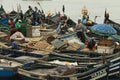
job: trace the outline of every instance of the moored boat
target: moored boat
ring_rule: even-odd
[[[18,70],[18,71],[20,75],[22,80],[39,80],[41,79],[46,80],[44,79],[51,80],[57,80],[57,79],[61,80],[65,79],[63,80],[88,80],[92,79],[93,80],[93,79],[98,80],[105,80],[109,79],[110,75],[113,73],[114,76],[114,71],[117,75],[119,72],[119,70],[117,74],[116,71],[112,70],[112,69],[113,68],[113,69],[117,70],[119,69],[120,64],[117,63],[119,63],[120,57],[118,56],[119,57],[115,57],[107,62],[108,63],[102,64],[93,65],[91,68],[86,69],[86,70],[81,72],[80,70],[79,72],[80,69],[77,70],[77,73],[69,74],[70,75],[64,74],[65,75],[61,74],[63,75],[58,75],[54,73],[55,74],[49,73],[52,72],[54,69],[53,70],[49,72],[49,70],[45,71],[44,70],[43,68],[49,69],[54,66],[53,65],[51,66],[50,64],[48,68],[48,64],[45,68],[45,65],[41,64],[32,64],[26,67],[24,66]],[[69,70],[68,73],[72,71],[73,70],[67,69]],[[114,67],[114,65],[118,64],[117,66],[118,67],[117,69],[115,65]],[[111,73],[110,70],[111,70],[113,71]],[[108,67],[113,67],[111,68],[110,68]],[[46,72],[45,73],[45,74],[42,73]]]
[[[74,53],[76,52],[72,53],[56,53],[54,52],[50,54],[44,58],[44,57],[40,59],[47,61],[51,63],[53,63],[57,64],[57,61],[55,60],[61,61],[62,64],[62,60],[64,64],[64,61],[69,64],[71,64],[73,61],[73,63],[77,63],[77,65],[82,65],[97,64],[99,61],[99,63],[103,63],[103,62],[111,59],[115,56],[118,56],[119,54],[119,52],[115,54],[108,55],[102,54],[104,55],[97,55],[97,52],[96,54],[95,52],[96,55],[94,55],[94,53],[92,54],[92,53],[89,54],[88,52],[88,56],[85,52],[81,53],[83,52],[76,53],[78,52]]]
[[[3,7],[3,5],[1,5],[0,12],[0,17],[2,17],[2,15],[6,13]]]
[[[18,77],[17,70],[18,68],[22,66],[22,62],[21,64],[19,61],[6,57],[5,57],[1,55],[0,56],[0,79],[3,80],[14,80],[12,79],[17,80],[18,80],[18,78],[17,75]]]
[[[107,71],[109,71],[109,75],[108,75],[110,79],[114,79],[119,80],[120,78],[119,74],[120,76],[120,55],[118,58],[111,60],[110,59],[110,64],[111,62],[113,63],[109,66],[109,70]]]

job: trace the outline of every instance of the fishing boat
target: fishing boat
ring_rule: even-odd
[[[1,31],[7,33],[5,34],[9,34],[10,28],[8,25],[4,25],[8,23],[3,24],[5,23],[0,21],[0,27]],[[5,20],[5,22],[6,22],[6,21]]]
[[[73,50],[64,50],[58,51],[60,50],[53,50],[51,53],[50,50],[49,51],[48,49],[49,54],[45,54],[48,52],[46,52],[47,50],[43,50],[43,53],[39,52],[34,52],[35,48],[30,47],[32,48],[25,46],[21,46],[22,48],[18,50],[11,49],[5,48],[1,48],[0,54],[1,53],[3,55],[5,55],[9,57],[15,57],[28,56],[38,58],[42,60],[51,61],[57,60],[61,61],[72,62],[79,62],[77,63],[85,65],[88,64],[95,64],[100,61],[100,63],[105,55],[105,59],[107,60],[110,59],[114,56],[118,55],[119,51],[115,52],[113,53],[115,54],[103,54],[95,52],[87,52],[81,51],[75,50],[77,51]]]
[[[86,77],[86,79],[84,76],[80,76],[78,80],[85,80],[85,79],[89,80],[90,76],[91,78],[97,80],[95,79],[99,80],[100,79],[101,80],[100,77],[102,77],[102,80],[106,80],[108,79],[109,80],[112,76],[113,78],[113,75],[119,74],[120,73],[119,68],[120,70],[120,63],[119,65],[120,56],[115,58],[113,57],[114,58],[108,61],[110,62],[106,63],[107,65],[107,67],[106,68],[94,73],[88,74]],[[102,76],[105,76],[106,74],[107,72],[107,76],[108,75],[106,79]],[[89,78],[87,78],[88,76],[89,74]],[[102,65],[101,69],[103,67]],[[118,80],[117,78],[116,80]],[[99,65],[99,64],[98,63],[98,65]],[[105,66],[105,65],[104,64],[104,66]],[[114,67],[113,68],[113,66],[114,66]],[[99,69],[100,69],[100,68],[99,67]],[[114,79],[115,79],[116,78],[114,78]]]
[[[117,34],[115,35],[110,36],[110,38],[111,38],[115,41],[120,43],[120,24],[116,22],[115,22],[112,20],[111,19],[107,19],[108,23],[109,24],[113,26],[117,32]]]
[[[82,23],[84,28],[85,28],[84,34],[86,39],[86,40],[90,40],[90,38],[94,37],[97,41],[103,39],[103,35],[99,35],[98,32],[96,35],[96,33],[92,31],[91,27],[98,24],[99,23],[93,22],[91,21],[93,20],[88,20],[86,23],[86,24]],[[104,23],[102,24],[106,24],[112,26],[117,32],[118,33],[114,35],[104,36],[104,38],[107,38],[112,36],[112,40],[113,39],[118,42],[119,42],[120,38],[119,36],[120,34],[120,24],[110,19],[109,18],[109,13],[106,13],[106,9],[105,12],[104,16],[105,14],[104,18],[105,17],[104,19]],[[87,25],[87,23],[88,22],[92,24],[91,25]],[[99,16],[95,16],[95,20],[97,17]],[[83,17],[84,17],[84,16],[83,15]],[[85,19],[86,19],[86,18],[85,17]],[[89,21],[90,21],[91,22],[89,22]]]
[[[24,56],[28,55],[28,56],[32,56],[33,57],[33,56],[37,58],[40,58],[41,55],[40,55],[40,53],[29,53],[30,52],[18,51],[18,50],[13,50],[13,49],[4,49],[2,48],[0,51],[1,51],[2,54],[5,53],[4,55],[14,58],[18,59],[19,61],[20,59],[23,61],[23,59],[24,58],[22,54],[24,54]],[[83,56],[81,57],[80,55],[79,57],[76,57],[77,56],[73,57],[73,56],[68,56],[68,55],[61,55],[61,54],[52,53],[51,55],[53,55],[53,59],[55,60],[55,59],[59,59],[60,58],[61,60],[64,59],[65,60],[65,59],[71,59],[74,60],[75,62],[76,60],[81,59],[79,61],[81,60],[81,62],[84,62],[82,61],[83,58],[84,60],[88,59],[87,62],[88,62],[88,61],[90,57],[87,56],[85,59],[85,56],[83,57]],[[108,60],[111,59],[114,57],[113,54],[110,59],[110,55]],[[34,78],[34,76],[36,76],[36,74],[34,75],[34,74],[32,74],[33,76],[32,77]],[[89,63],[85,63],[85,65],[89,64]],[[28,60],[31,62],[31,60],[29,60],[29,57]],[[101,60],[102,57],[99,58]],[[20,57],[22,57],[22,59]],[[52,57],[50,57],[52,59]],[[70,60],[68,60],[69,62]],[[31,79],[30,78],[28,80]],[[93,59],[94,59],[94,56]],[[94,64],[95,65],[96,63]],[[6,53],[8,53],[6,54]],[[11,53],[13,53],[11,54]],[[57,55],[55,56],[55,55]],[[56,57],[56,56],[58,56]],[[61,57],[61,56],[63,56]],[[30,57],[30,58],[32,58]],[[57,57],[59,57],[57,58]],[[10,54],[9,53],[10,53]],[[20,54],[20,55],[19,55]],[[22,56],[21,55],[22,55]],[[118,56],[118,55],[117,55]],[[97,58],[97,57],[96,57]],[[25,59],[24,59],[25,60]],[[96,60],[97,61],[97,60]],[[93,64],[92,64],[93,65]],[[25,77],[25,76],[24,76]],[[26,79],[27,80],[27,79]],[[38,79],[39,80],[39,79]],[[51,79],[50,80],[51,80]]]
[[[1,5],[0,12],[0,16],[1,16],[6,13],[3,7],[3,5]]]
[[[96,64],[99,62],[99,63],[103,63],[103,61],[106,61],[111,59],[115,56],[118,56],[119,55],[119,51],[118,53],[109,55],[105,55],[105,54],[100,56],[100,54],[98,57],[97,53],[95,53],[96,55],[93,54],[92,56],[92,52],[90,55],[88,52],[88,56],[86,53],[85,55],[83,51],[83,55],[81,51],[81,54],[80,51],[77,55],[77,53],[70,53],[72,54],[68,53],[56,53],[54,52],[48,55],[44,58],[44,57],[40,59],[46,61],[50,63],[59,64],[58,62],[64,63],[65,62],[69,64],[74,63],[76,63],[77,67],[79,64],[79,66],[83,65]]]
[[[38,80],[42,79],[45,80],[43,79],[52,80],[57,80],[57,79],[61,80],[65,79],[63,80],[88,80],[93,79],[97,80],[95,79],[100,80],[107,80],[110,76],[115,74],[115,75],[120,73],[119,68],[120,70],[120,63],[119,65],[120,55],[119,57],[115,57],[107,62],[108,63],[102,64],[100,64],[94,65],[90,68],[85,69],[85,71],[81,68],[83,70],[77,69],[77,72],[76,72],[72,74],[68,74],[66,73],[70,73],[73,69],[72,70],[68,69],[68,72],[61,75],[59,74],[55,74],[54,70],[56,70],[55,67],[57,67],[52,65],[48,64],[50,65],[41,64],[37,63],[38,64],[32,63],[34,64],[30,63],[28,63],[32,65],[23,66],[21,69],[20,67],[18,71],[22,80]],[[47,72],[46,70],[47,68]],[[59,68],[60,70],[60,67]]]
[[[31,57],[40,58],[44,56],[44,54],[40,53],[35,53],[24,51],[12,49],[6,48],[0,48],[0,54],[5,56],[13,58],[17,58],[23,56],[24,56],[28,57],[26,56]]]
[[[74,73],[78,72],[77,69],[81,68],[80,72],[81,71],[86,70],[86,67],[85,66],[83,67],[84,66],[80,67],[76,67],[72,65],[68,65],[54,64],[49,63],[42,61],[38,61],[40,62],[34,63],[34,62],[26,64],[21,68],[19,68],[19,75],[21,76],[19,76],[21,80],[38,80],[42,79],[45,80],[43,79],[52,80],[61,79],[59,80],[63,79],[68,80],[68,79],[69,78],[64,76],[63,78],[61,77],[62,78],[58,77],[61,75],[65,75]],[[56,75],[61,74],[58,76]],[[52,77],[50,76],[51,74],[52,76]],[[56,77],[53,77],[54,75]]]
[[[111,60],[110,61],[109,71],[108,69],[109,73],[109,75],[108,75],[110,79],[114,79],[119,80],[120,78],[119,74],[120,76],[120,55],[118,58]],[[112,65],[111,63],[112,61]]]
[[[30,57],[26,59],[24,56],[21,56],[18,54],[23,53],[25,55],[33,56],[34,55],[35,57],[38,57],[39,59],[40,55],[38,56],[37,54],[34,54],[34,53],[33,54],[32,53],[30,54],[26,52],[26,53],[25,52],[17,51],[16,50],[10,50],[10,49],[1,49],[0,51],[1,51],[1,53],[5,53],[6,54],[6,53],[13,53],[14,55],[8,54],[8,55],[5,55],[13,58],[16,58],[18,60],[23,62],[25,61],[26,62],[25,60],[28,60],[28,62],[32,62],[33,63],[33,60],[29,60],[34,57]],[[20,73],[22,73],[23,76],[22,77],[23,80],[31,80],[32,79],[32,80],[39,80],[40,78],[38,78],[38,74],[36,74],[36,72],[35,73],[33,72],[31,73],[31,72],[29,73],[30,72],[25,70],[25,72],[24,72],[24,70],[21,71],[21,69],[20,69]],[[54,79],[50,77],[50,79],[47,80],[51,80],[51,79]],[[25,74],[29,75],[26,78],[26,75]],[[119,61],[119,58],[115,60],[118,60]],[[57,77],[60,77],[60,76],[57,76]],[[118,57],[119,55],[117,55]],[[114,62],[113,60],[112,62]],[[39,66],[37,66],[38,68]],[[111,66],[111,68],[113,67]],[[25,73],[24,75],[23,73]],[[39,76],[41,76],[40,74]],[[33,77],[31,78],[31,76]],[[92,65],[94,65],[92,64]],[[111,73],[111,74],[113,74]],[[29,78],[28,77],[29,76]],[[11,56],[10,55],[11,55]],[[16,56],[15,56],[16,55]],[[36,55],[36,56],[35,55]],[[113,57],[112,57],[113,58]],[[53,64],[52,64],[53,65]],[[36,66],[36,65],[35,66]],[[49,66],[50,67],[50,66]],[[24,78],[23,78],[24,77]],[[36,78],[37,77],[37,78]],[[63,79],[63,78],[62,78]],[[81,80],[81,79],[80,80]]]
[[[12,79],[17,80],[18,80],[17,76],[18,74],[17,73],[17,69],[22,66],[22,65],[23,64],[18,61],[8,57],[4,57],[3,55],[0,55],[0,79],[3,80],[14,80]]]
[[[21,64],[30,63],[28,62],[33,62],[33,61],[38,59],[42,57],[43,55],[38,54],[38,55],[33,53],[25,52],[20,51],[6,48],[0,48],[0,79],[3,80],[14,80],[12,79],[17,80],[19,80],[19,76],[17,71],[18,71],[19,66],[21,66]]]
[[[108,24],[112,25],[117,31],[118,33],[116,34],[120,35],[120,24],[115,22],[112,20],[108,19]]]
[[[17,15],[18,14],[17,11],[13,10],[12,10],[9,14],[11,18],[15,18]]]

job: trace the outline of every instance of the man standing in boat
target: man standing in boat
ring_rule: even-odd
[[[85,37],[83,32],[84,30],[83,26],[80,19],[79,18],[78,23],[76,26],[76,33],[78,38],[80,38],[80,39],[84,44],[85,42]]]
[[[18,44],[24,42],[25,40],[25,38],[23,34],[22,33],[20,28],[18,28],[10,37],[10,41],[12,42],[11,47],[12,45],[12,49],[18,49]]]
[[[88,20],[89,20],[88,10],[87,10],[85,6],[82,10],[82,16],[83,14],[82,18],[82,22],[85,26],[86,25]]]

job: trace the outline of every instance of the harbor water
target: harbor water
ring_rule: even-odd
[[[90,19],[94,21],[95,16],[98,16],[96,20],[96,22],[101,23],[103,23],[104,14],[105,10],[106,7],[107,11],[108,13],[109,11],[110,17],[111,19],[119,23],[120,22],[120,18],[118,17],[120,13],[120,7],[119,3],[120,5],[120,0],[0,0],[0,5],[1,3],[4,7],[6,11],[7,12],[11,12],[9,11],[16,10],[17,12],[17,6],[20,5],[22,10],[23,10],[24,13],[28,8],[29,5],[32,6],[33,9],[35,6],[39,8],[39,9],[43,9],[46,14],[49,10],[50,11],[54,13],[60,11],[62,14],[62,7],[64,4],[65,8],[65,14],[66,14],[76,22],[77,20],[81,18],[81,10],[85,5],[89,12]],[[38,1],[41,4],[39,5],[38,6]]]

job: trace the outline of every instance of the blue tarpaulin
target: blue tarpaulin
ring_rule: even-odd
[[[8,22],[9,18],[5,18],[1,20],[0,19],[0,23],[2,23],[6,25],[8,25]]]
[[[92,32],[102,35],[112,35],[117,33],[117,32],[111,25],[105,24],[98,24],[91,27]]]

